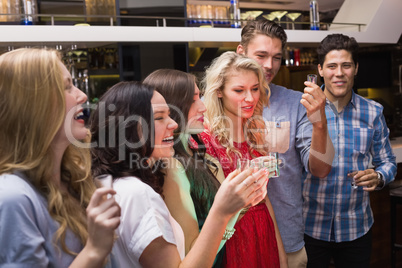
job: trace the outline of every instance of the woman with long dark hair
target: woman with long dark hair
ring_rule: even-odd
[[[118,202],[122,209],[122,217],[121,224],[118,230],[118,238],[115,244],[114,252],[122,267],[211,267],[221,240],[230,237],[225,230],[228,220],[243,207],[256,200],[262,200],[265,192],[259,188],[263,185],[262,172],[253,176],[249,169],[236,176],[239,172],[234,172],[222,186],[215,196],[215,201],[210,210],[210,214],[205,221],[203,230],[190,251],[185,255],[185,245],[183,232],[179,224],[171,216],[163,200],[165,196],[164,188],[165,178],[162,172],[168,160],[174,155],[173,144],[173,133],[177,126],[176,122],[170,118],[170,110],[161,94],[146,86],[136,82],[120,82],[108,90],[101,98],[98,107],[91,116],[93,172],[95,176],[110,174],[113,178],[113,188],[117,192]]]
[[[203,131],[205,106],[200,98],[200,93],[195,76],[178,70],[168,69],[160,69],[153,72],[144,79],[144,83],[163,95],[171,109],[171,117],[178,123],[178,127],[175,131],[174,158],[170,159],[169,164],[165,170],[165,181],[164,186],[165,202],[170,212],[184,230],[186,244],[186,253],[190,250],[198,236],[213,203],[215,195],[224,177],[219,163],[205,154],[205,146],[197,135]],[[226,228],[232,231],[238,215],[236,214],[229,222]],[[220,266],[222,254],[220,254],[213,265]],[[223,247],[226,240],[222,240],[219,249]]]

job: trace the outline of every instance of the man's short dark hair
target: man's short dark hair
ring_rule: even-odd
[[[333,50],[345,50],[351,53],[354,64],[357,65],[358,63],[358,54],[359,46],[356,40],[352,37],[347,36],[342,34],[331,34],[324,38],[317,49],[318,59],[318,63],[322,67],[325,60],[326,55]]]

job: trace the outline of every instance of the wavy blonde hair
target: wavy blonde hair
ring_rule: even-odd
[[[60,242],[63,251],[73,255],[77,254],[66,247],[65,241],[67,228],[79,237],[84,246],[88,236],[85,210],[93,193],[96,188],[90,175],[90,156],[89,151],[84,151],[72,145],[67,148],[63,156],[61,167],[61,180],[66,186],[66,191],[54,182],[52,171],[54,166],[52,141],[65,120],[65,87],[60,66],[60,56],[55,50],[32,49],[19,49],[3,54],[0,58],[0,124],[2,128],[0,132],[0,174],[13,172],[18,170],[24,173],[37,190],[47,198],[49,214],[61,225],[55,235],[54,242]]]
[[[264,76],[263,71],[259,64],[254,60],[231,51],[224,53],[213,61],[211,65],[206,71],[202,84],[204,91],[204,100],[207,110],[205,114],[208,122],[211,135],[215,136],[220,144],[226,147],[226,152],[229,157],[233,153],[241,157],[240,152],[234,147],[232,138],[227,130],[230,124],[225,116],[222,101],[218,96],[218,91],[223,91],[227,81],[227,77],[232,74],[241,70],[251,71],[257,75],[259,83],[260,97],[255,109],[252,117],[243,121],[243,130],[250,148],[266,156],[267,146],[265,140],[266,128],[262,115],[263,107],[268,105],[269,102],[270,90]]]

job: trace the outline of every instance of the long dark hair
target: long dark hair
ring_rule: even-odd
[[[138,82],[120,82],[109,89],[100,99],[96,109],[92,113],[89,121],[92,138],[91,137],[92,146],[91,150],[92,160],[92,172],[94,177],[103,174],[109,174],[116,178],[128,176],[135,176],[141,179],[145,183],[151,186],[157,193],[162,194],[163,178],[158,171],[157,164],[151,167],[147,161],[150,157],[153,151],[154,137],[154,129],[153,112],[151,101],[154,91]]]
[[[197,216],[199,223],[203,223],[213,202],[216,192],[219,187],[219,183],[214,175],[207,166],[213,166],[217,172],[217,168],[212,162],[205,160],[205,146],[196,134],[191,136],[197,144],[194,148],[189,142],[193,155],[189,154],[182,143],[176,141],[174,146],[175,156],[185,168],[187,177],[190,183],[190,193],[193,200]],[[146,77],[143,83],[148,86],[153,88],[163,96],[170,107],[171,112],[170,117],[178,123],[177,133],[184,133],[188,120],[188,114],[193,101],[194,96],[196,79],[193,75],[180,71],[171,69],[160,69],[155,71]]]

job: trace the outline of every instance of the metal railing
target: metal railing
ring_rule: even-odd
[[[50,22],[49,26],[66,25],[66,20],[62,19],[69,19],[69,21],[76,19],[75,23],[86,23],[90,22],[95,24],[103,21],[104,23],[108,20],[108,24],[102,24],[112,26],[121,25],[120,20],[146,20],[155,21],[155,24],[149,26],[164,27],[168,27],[168,21],[179,21],[184,24],[181,26],[192,27],[202,26],[207,27],[212,27],[227,25],[226,27],[230,29],[230,23],[235,20],[229,19],[220,19],[202,18],[198,18],[195,20],[194,18],[176,17],[152,16],[124,15],[90,15],[68,14],[29,14],[33,19],[34,23],[41,18],[44,19],[38,23],[41,25],[49,25],[45,22]],[[361,23],[346,23],[324,22],[320,22],[320,25],[325,26],[322,28],[328,28],[332,25],[357,26],[359,32],[361,31],[362,27],[366,25]],[[1,22],[2,25],[13,24],[18,24],[19,21],[14,19],[20,17],[21,21],[28,15],[22,14],[0,14],[0,16],[11,17],[15,20],[11,21],[5,21]],[[309,25],[309,22],[303,22],[283,21],[275,22],[281,25],[285,24],[288,25]],[[247,23],[248,20],[239,20],[243,24]],[[309,30],[309,26],[305,29],[300,30]],[[60,21],[60,25],[56,23]],[[288,27],[283,27],[288,30]],[[160,21],[162,22],[160,26]]]

